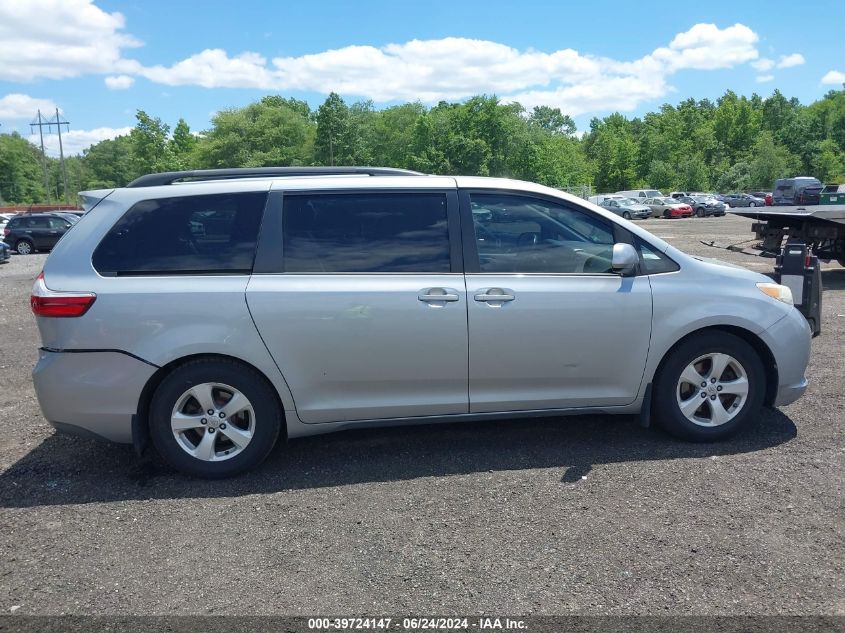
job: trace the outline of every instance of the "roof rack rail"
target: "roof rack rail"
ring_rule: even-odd
[[[147,187],[173,184],[178,181],[197,181],[246,178],[287,177],[325,175],[413,176],[424,175],[419,172],[397,168],[346,166],[337,167],[321,166],[314,167],[281,167],[235,168],[180,171],[156,173],[142,176],[126,184],[127,188]]]

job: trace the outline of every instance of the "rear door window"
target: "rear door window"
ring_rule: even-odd
[[[249,274],[252,269],[259,228],[267,196],[266,192],[249,192],[212,195],[171,197],[138,202],[115,224],[96,249],[93,258],[94,268],[102,275],[201,274]]]
[[[283,214],[283,252],[285,273],[447,273],[451,271],[446,195],[441,193],[375,193],[285,195]]]

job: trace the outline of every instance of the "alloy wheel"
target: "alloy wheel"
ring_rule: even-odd
[[[178,445],[191,456],[202,461],[221,461],[229,459],[241,453],[249,444],[255,432],[255,415],[253,407],[249,399],[235,388],[221,383],[202,383],[192,387],[183,393],[174,406],[171,415],[171,428]]]
[[[748,399],[749,383],[746,371],[736,358],[724,353],[710,353],[697,358],[688,365],[681,374],[676,387],[676,399],[681,412],[690,422],[703,427],[717,427],[728,423],[740,413]]]

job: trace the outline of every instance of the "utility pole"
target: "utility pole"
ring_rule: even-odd
[[[68,181],[67,174],[63,152],[63,148],[61,132],[61,126],[66,125],[69,132],[69,122],[61,120],[58,107],[55,111],[55,122],[51,119],[48,123],[48,128],[49,130],[54,123],[57,128],[60,153],[60,163],[62,172],[64,189],[64,199],[66,204],[69,204],[68,189]]]
[[[44,174],[45,194],[47,197],[47,203],[50,204],[50,188],[47,167],[43,135],[43,126],[48,124],[45,119],[42,122],[42,116],[39,108],[37,114],[37,118],[30,124],[32,132],[36,126],[39,129],[42,165]]]

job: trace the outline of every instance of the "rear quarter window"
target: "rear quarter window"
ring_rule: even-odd
[[[167,274],[249,274],[252,270],[259,228],[267,196],[267,192],[256,192],[162,198],[138,202],[123,215],[103,239],[95,251],[92,260],[94,267],[100,274],[109,276]]]

